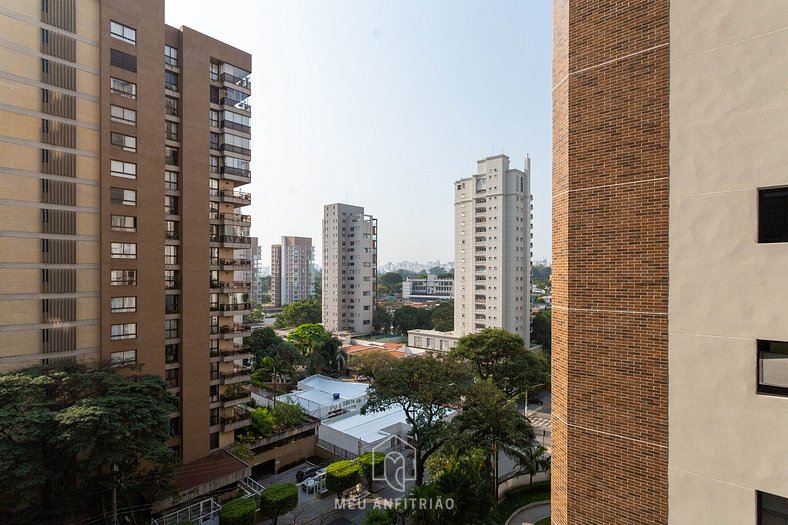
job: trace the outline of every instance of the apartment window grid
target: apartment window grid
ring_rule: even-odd
[[[165,319],[164,323],[164,327],[165,339],[173,339],[178,338],[179,334],[178,329],[178,319]]]
[[[136,285],[136,270],[124,270],[119,269],[115,270],[110,270],[110,285],[115,286],[132,286]]]
[[[132,216],[118,215],[111,215],[111,231],[136,232],[136,217]]]
[[[136,163],[126,162],[121,161],[117,160],[111,160],[111,168],[110,175],[119,178],[136,179],[137,167]]]
[[[178,67],[178,49],[172,46],[165,45],[164,53],[165,59],[165,64],[174,67]]]
[[[136,312],[136,297],[132,296],[125,296],[123,297],[115,297],[111,298],[111,313],[125,313]]]
[[[136,111],[131,109],[115,105],[111,105],[110,119],[115,122],[124,124],[132,126],[136,126]]]
[[[137,251],[137,244],[135,243],[111,242],[111,258],[122,259],[136,259]]]
[[[124,366],[136,364],[137,358],[136,354],[136,350],[128,350],[115,352],[111,352],[110,357],[110,362],[111,366]]]
[[[110,199],[112,204],[119,204],[129,206],[136,206],[136,191],[128,189],[112,187],[110,190]]]
[[[111,84],[110,88],[111,94],[116,94],[131,99],[136,99],[137,89],[137,84],[133,82],[128,81],[114,77],[111,77]]]
[[[136,339],[137,327],[136,323],[125,323],[121,324],[111,324],[111,334],[110,339],[113,340]]]
[[[178,265],[178,246],[174,245],[165,245],[164,249],[165,251],[165,265]]]
[[[165,190],[169,190],[176,191],[178,190],[178,172],[170,170],[165,170],[165,174],[164,178],[165,182]]]
[[[110,33],[112,37],[130,44],[136,45],[136,30],[133,28],[111,20],[110,25]]]

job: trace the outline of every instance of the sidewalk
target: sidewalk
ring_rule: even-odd
[[[507,520],[506,525],[531,525],[543,518],[550,516],[550,503],[546,503],[521,510],[512,515],[509,520]]]

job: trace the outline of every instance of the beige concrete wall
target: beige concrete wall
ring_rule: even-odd
[[[41,316],[41,301],[32,299],[20,300],[0,301],[0,317],[5,325],[24,324],[30,324],[40,322]]]
[[[756,523],[756,489],[788,498],[788,456],[785,452],[785,437],[788,432],[788,399],[756,394],[756,339],[788,340],[785,299],[788,288],[788,248],[787,244],[757,244],[757,188],[788,184],[788,89],[788,32],[777,30],[788,28],[788,4],[779,0],[674,0],[671,4],[671,114],[669,374],[670,439],[669,448],[669,519],[672,524]]]

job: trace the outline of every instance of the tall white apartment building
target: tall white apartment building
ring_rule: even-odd
[[[314,297],[314,249],[311,238],[290,236],[282,236],[280,244],[272,245],[272,276],[271,283],[272,299],[276,307]]]
[[[479,161],[476,175],[455,182],[455,317],[454,332],[460,336],[489,327],[498,327],[521,335],[528,344],[530,328],[531,197],[530,192],[530,159],[526,157],[524,171],[509,168],[509,158],[505,155],[496,155]]]
[[[377,219],[364,213],[364,207],[335,203],[324,206],[323,229],[323,275],[322,314],[324,327],[331,332],[348,332],[360,335],[372,333],[376,296],[377,254]]]

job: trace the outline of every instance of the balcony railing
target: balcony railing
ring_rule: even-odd
[[[237,146],[230,144],[225,143],[221,144],[219,149],[224,152],[230,152],[247,156],[251,156],[251,151],[250,149]]]
[[[231,203],[235,203],[243,205],[247,205],[251,203],[251,193],[229,190],[220,190],[219,192],[220,200]]]
[[[251,104],[246,101],[238,101],[233,99],[229,97],[222,97],[220,100],[220,104],[232,107],[239,110],[250,112],[251,110]]]
[[[245,169],[237,168],[230,166],[223,166],[220,168],[220,172],[225,179],[244,182],[251,182],[251,171]]]
[[[221,349],[220,354],[224,362],[237,360],[244,359],[248,359],[252,357],[250,347],[243,345],[235,344],[232,349]]]
[[[224,212],[219,214],[219,218],[227,222],[238,222],[250,224],[251,222],[251,215],[237,214]]]
[[[228,432],[240,428],[242,428],[249,425],[251,421],[251,417],[249,412],[241,409],[236,409],[232,416],[220,417],[222,432]]]
[[[239,369],[232,372],[220,372],[219,376],[221,384],[226,385],[238,383],[248,381],[250,380],[250,369]]]
[[[222,73],[220,77],[221,81],[235,85],[243,88],[250,89],[252,83],[251,79],[251,75],[244,77],[238,77],[233,75],[229,73]]]
[[[225,312],[240,311],[246,311],[251,310],[251,303],[228,303],[224,304],[219,304],[219,311]]]
[[[218,289],[239,290],[248,289],[252,286],[250,281],[230,281],[228,282],[224,281],[210,280],[210,288],[214,289]]]
[[[251,131],[251,127],[246,125],[241,124],[231,121],[227,120],[223,120],[221,124],[223,128],[231,129],[245,133],[249,134]]]

